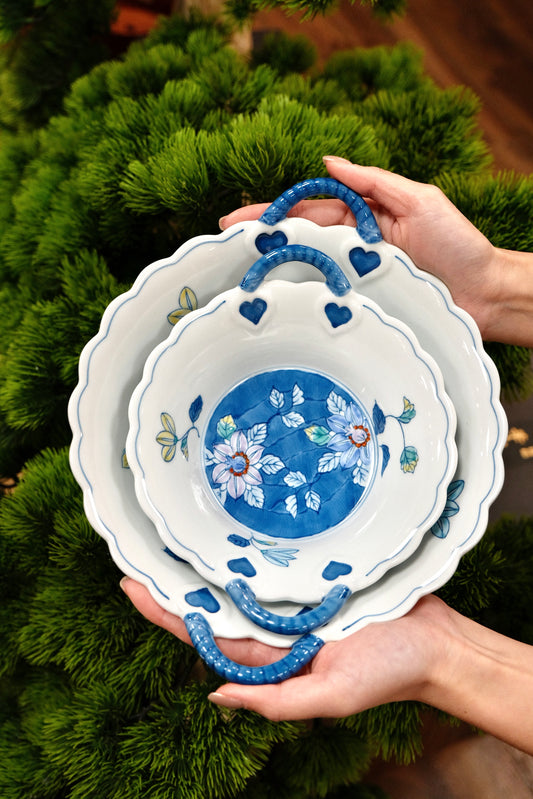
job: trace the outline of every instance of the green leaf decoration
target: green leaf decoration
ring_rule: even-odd
[[[188,460],[189,456],[188,441],[188,434],[186,434],[181,440],[180,445],[181,451],[186,460]]]
[[[217,432],[220,437],[224,439],[230,438],[237,428],[232,416],[229,415],[220,419],[217,425]]]
[[[122,456],[122,468],[127,469],[129,469],[129,464],[127,458],[126,451],[127,450],[123,449]]]
[[[401,415],[397,417],[399,422],[403,424],[407,424],[414,418],[416,414],[416,410],[414,404],[409,401],[405,396],[403,399],[404,405],[404,409]]]
[[[311,425],[309,428],[305,428],[305,432],[310,441],[315,444],[319,446],[323,446],[327,444],[329,440],[330,436],[330,431],[324,427],[319,425]]]
[[[402,452],[400,458],[400,462],[402,470],[406,473],[413,473],[415,470],[418,463],[419,458],[418,453],[416,448],[412,446],[406,446]]]

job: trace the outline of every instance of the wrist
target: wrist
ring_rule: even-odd
[[[533,720],[529,711],[529,700],[533,686],[533,648],[495,632],[447,608],[447,613],[442,613],[433,628],[433,635],[439,637],[438,656],[434,657],[425,682],[416,698],[526,751],[533,752]]]
[[[483,338],[488,341],[496,341],[533,347],[533,254],[493,247],[488,263],[483,291],[483,311],[478,322]]]

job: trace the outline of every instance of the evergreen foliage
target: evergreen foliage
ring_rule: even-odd
[[[34,127],[45,122],[51,114],[60,110],[62,99],[71,82],[108,55],[106,40],[115,5],[114,0],[0,0],[0,126],[12,129]]]
[[[298,0],[227,0],[226,6],[229,16],[238,23],[242,23],[258,11],[278,7],[282,8],[287,14],[300,13],[302,20],[310,19],[319,14],[325,14],[335,9],[338,4],[338,0]],[[400,14],[405,10],[406,0],[360,0],[362,5],[370,5],[377,16],[387,19],[396,14]]]
[[[358,782],[375,754],[408,763],[420,750],[420,706],[411,702],[386,706],[337,722],[273,723],[252,714],[223,710],[205,700],[219,681],[202,667],[193,650],[142,619],[118,590],[119,574],[104,543],[86,521],[79,489],[69,470],[66,402],[76,383],[79,352],[97,329],[103,309],[152,261],[168,255],[192,235],[218,232],[217,219],[244,201],[267,201],[298,180],[325,174],[321,158],[327,151],[439,184],[497,245],[532,248],[531,180],[514,175],[493,176],[476,121],[478,103],[468,91],[439,91],[422,73],[420,55],[407,47],[359,51],[334,57],[322,72],[293,73],[267,59],[250,64],[226,46],[224,29],[212,21],[171,19],[120,59],[103,62],[74,82],[61,112],[33,132],[3,133],[0,154],[0,423],[0,474],[15,476],[22,470],[20,483],[0,499],[0,795],[6,799],[192,799],[236,797],[240,799],[307,799],[313,797],[380,799],[382,792]],[[442,591],[450,605],[531,641],[531,520],[506,520],[462,561],[455,577]],[[528,351],[508,347],[502,383],[517,390],[526,385]],[[0,28],[18,30],[15,10],[40,4],[13,4]],[[345,64],[354,66],[349,84],[344,80]]]

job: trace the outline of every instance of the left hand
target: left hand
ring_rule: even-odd
[[[435,596],[424,597],[409,613],[398,620],[374,623],[339,641],[326,643],[310,663],[298,675],[278,684],[251,686],[228,683],[209,696],[212,702],[232,708],[244,708],[255,711],[272,720],[299,720],[317,717],[343,717],[385,703],[407,699],[421,699],[435,663],[442,664],[444,653],[440,651],[439,627],[447,625],[453,612]],[[145,587],[127,577],[120,584],[135,606],[147,619],[169,631],[185,642],[190,643],[184,622],[178,617],[159,607]],[[233,640],[218,638],[217,644],[226,656],[245,665],[257,666],[275,662],[290,650],[267,646],[252,639]]]

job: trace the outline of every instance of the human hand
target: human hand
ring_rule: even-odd
[[[400,619],[372,624],[340,641],[326,643],[310,663],[298,675],[278,684],[253,686],[226,684],[209,697],[214,703],[233,708],[244,708],[255,711],[273,720],[298,720],[316,717],[343,717],[383,703],[408,699],[423,699],[425,687],[430,681],[435,664],[441,664],[444,656],[440,644],[439,627],[445,626],[452,611],[433,595],[421,600],[410,612]],[[190,643],[184,622],[176,616],[160,608],[143,585],[127,577],[120,584],[137,609],[149,620],[169,631],[185,642]],[[267,646],[252,639],[233,640],[218,638],[217,644],[226,656],[245,665],[257,666],[276,661],[289,651]]]
[[[363,196],[371,207],[385,240],[406,252],[418,267],[434,274],[446,283],[456,303],[472,315],[485,338],[490,338],[499,296],[501,277],[501,254],[478,229],[450,202],[438,187],[416,182],[376,167],[363,167],[333,156],[326,156],[324,160],[330,175]],[[325,226],[340,224],[355,225],[355,220],[345,204],[338,200],[307,200],[299,203],[289,212],[289,216],[300,216]],[[222,229],[241,221],[258,218],[268,205],[244,206],[220,220]]]

